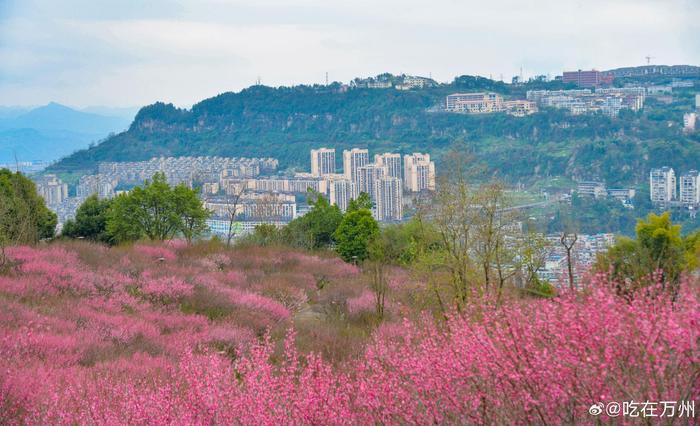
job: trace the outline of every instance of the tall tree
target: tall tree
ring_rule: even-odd
[[[117,196],[114,200],[108,214],[107,227],[108,231],[117,242],[130,241],[145,237],[152,240],[163,240],[172,238],[176,235],[181,234],[189,240],[205,232],[204,222],[209,215],[203,207],[201,202],[197,197],[194,191],[182,185],[173,188],[167,183],[165,175],[161,173],[156,173],[151,181],[147,181],[143,187],[137,187],[128,193]]]
[[[336,242],[336,251],[345,261],[357,263],[366,260],[369,256],[369,245],[376,239],[379,234],[379,227],[370,210],[366,208],[366,204],[358,203],[354,203],[349,206],[347,213],[343,217],[334,234]]]
[[[305,215],[293,220],[282,231],[283,238],[289,245],[311,249],[318,249],[332,246],[336,242],[335,237],[335,233],[339,225],[343,219],[343,215],[339,208],[335,205],[331,205],[324,196],[313,191],[309,191],[307,195],[311,209]]]
[[[605,253],[599,255],[596,261],[596,268],[599,272],[610,273],[613,284],[621,295],[630,297],[638,287],[656,283],[654,274],[659,273],[663,285],[672,292],[676,292],[683,272],[693,270],[697,265],[698,248],[697,243],[697,234],[692,234],[685,238],[682,237],[680,225],[673,225],[669,211],[660,215],[650,213],[646,220],[640,219],[636,227],[636,239],[622,237]]]
[[[195,192],[183,184],[179,184],[174,188],[173,193],[176,209],[176,213],[180,220],[179,231],[190,244],[195,237],[205,234],[208,229],[206,221],[213,213],[203,208],[202,203]]]
[[[35,184],[19,172],[13,173],[3,168],[0,172],[0,234],[7,244],[26,243],[33,243],[43,238],[50,238],[54,236],[57,219],[56,215],[47,208],[42,198],[37,194]]]
[[[238,229],[235,225],[239,214],[239,208],[242,198],[247,191],[247,181],[243,181],[241,184],[233,185],[227,190],[226,199],[226,207],[228,218],[228,225],[226,237],[226,241],[227,247],[230,247],[232,241],[236,236]]]
[[[112,200],[100,200],[95,194],[86,199],[76,211],[75,219],[66,222],[63,227],[62,232],[63,236],[71,238],[78,238],[80,237],[100,242],[109,243],[113,242],[107,231],[107,214],[112,204]]]

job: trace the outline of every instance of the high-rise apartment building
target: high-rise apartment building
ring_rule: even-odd
[[[364,192],[368,194],[372,200],[376,202],[375,183],[380,179],[388,175],[387,168],[384,166],[380,166],[376,164],[368,164],[359,168],[357,173],[358,177],[358,189],[357,187],[358,194]]]
[[[50,206],[54,206],[59,204],[68,197],[68,186],[60,179],[55,175],[50,174],[41,177],[35,180],[37,192],[45,201],[46,204]]]
[[[354,199],[357,194],[356,188],[354,183],[341,174],[327,175],[328,185],[328,195],[330,204],[337,205],[343,213],[347,210],[350,200]]]
[[[419,192],[423,190],[435,190],[435,167],[434,162],[430,160],[430,154],[413,153],[415,154],[404,156],[404,185],[407,191],[414,192]]]
[[[676,178],[674,170],[669,167],[663,167],[650,170],[650,198],[653,203],[667,203],[676,199]]]
[[[369,164],[369,155],[367,149],[352,148],[354,149],[343,151],[343,171],[346,178],[355,184],[359,191],[358,169],[368,164]]]
[[[376,164],[382,166],[387,166],[387,176],[394,177],[400,179],[402,178],[402,172],[401,174],[402,164],[401,155],[396,153],[386,153],[375,155],[374,159]]]
[[[700,203],[700,173],[696,170],[692,170],[685,173],[680,176],[680,201],[685,206],[698,206]]]
[[[379,221],[398,221],[402,219],[403,214],[402,184],[400,179],[395,177],[386,176],[375,180],[374,185],[375,203],[374,210],[375,218]]]
[[[311,150],[310,154],[311,156],[311,173],[313,177],[326,176],[324,175],[335,173],[336,168],[335,157],[335,149],[319,148],[320,149]]]
[[[118,183],[117,179],[100,174],[94,175],[86,175],[81,177],[77,186],[76,187],[76,191],[77,197],[83,199],[95,194],[101,199],[112,198],[115,194],[115,189]]]

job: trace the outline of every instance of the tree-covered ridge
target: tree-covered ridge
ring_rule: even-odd
[[[479,163],[507,180],[526,182],[543,177],[561,175],[579,179],[603,178],[612,184],[633,184],[643,182],[650,168],[667,164],[682,171],[695,167],[700,159],[700,136],[684,134],[681,129],[682,114],[692,108],[694,89],[675,90],[673,103],[665,104],[649,98],[643,112],[624,111],[615,119],[599,115],[571,116],[562,111],[546,109],[529,117],[512,117],[504,114],[466,115],[440,112],[439,108],[447,94],[459,91],[494,91],[512,99],[524,98],[527,89],[565,88],[560,82],[535,81],[522,86],[515,86],[479,77],[462,76],[447,84],[432,88],[404,91],[389,89],[347,89],[337,83],[327,86],[302,86],[274,88],[254,86],[237,93],[224,93],[196,104],[189,110],[179,109],[170,104],[158,103],[142,108],[128,131],[115,136],[92,148],[75,153],[51,167],[53,172],[81,172],[93,170],[99,161],[126,161],[143,160],[158,156],[209,155],[234,156],[273,156],[280,160],[282,167],[308,168],[308,149],[322,145],[334,147],[339,150],[357,146],[366,147],[375,152],[394,151],[404,152],[429,151],[440,161],[440,156],[456,143],[464,143],[472,152]]]

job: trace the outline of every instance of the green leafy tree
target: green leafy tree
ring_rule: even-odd
[[[640,220],[636,227],[637,240],[648,270],[662,270],[666,278],[673,282],[677,281],[681,272],[686,267],[685,256],[685,247],[681,234],[681,226],[672,224],[669,211],[660,215],[650,214],[647,221]]]
[[[179,229],[181,233],[189,243],[196,237],[204,234],[208,231],[208,227],[206,223],[207,219],[211,217],[212,213],[202,207],[202,203],[194,191],[181,184],[174,188],[173,193],[176,209],[176,213],[180,219],[180,224]]]
[[[687,236],[684,241],[685,245],[685,252],[687,267],[689,270],[693,270],[697,269],[700,264],[700,230],[699,230]]]
[[[277,226],[270,224],[260,224],[255,227],[254,231],[250,234],[241,238],[238,243],[239,245],[268,246],[281,243],[281,233]]]
[[[636,227],[636,239],[622,237],[605,253],[598,256],[596,263],[596,269],[601,272],[609,272],[620,294],[630,296],[640,286],[653,283],[653,273],[661,272],[664,285],[669,285],[671,291],[676,291],[682,272],[693,269],[697,264],[697,234],[693,234],[684,239],[681,235],[681,227],[672,223],[669,211],[659,215],[650,213],[646,220],[640,219]]]
[[[312,207],[305,215],[293,220],[282,231],[282,237],[283,241],[292,246],[310,249],[318,249],[330,246],[334,244],[334,233],[343,219],[343,215],[339,208],[335,205],[331,205],[325,197],[313,191],[309,191],[308,196]]]
[[[346,261],[351,262],[361,262],[365,260],[369,257],[369,245],[379,236],[379,227],[377,222],[372,216],[371,211],[366,206],[359,203],[354,203],[348,207],[348,211],[343,218],[335,232],[336,250],[341,257]]]
[[[369,195],[365,192],[361,192],[357,198],[350,200],[348,207],[348,212],[364,209],[371,211],[373,204]]]
[[[144,237],[153,240],[163,240],[172,238],[176,235],[181,234],[189,240],[200,235],[205,231],[204,222],[209,215],[197,198],[194,191],[182,185],[172,188],[167,182],[164,174],[158,172],[151,181],[146,181],[144,187],[137,187],[128,193],[119,195],[113,200],[113,204],[108,213],[107,230],[116,242],[134,241]]]
[[[47,208],[43,200],[37,193],[33,182],[20,173],[13,173],[3,168],[0,172],[0,237],[6,244],[33,243],[43,238],[50,238],[54,236],[57,219],[56,215]]]
[[[95,241],[107,243],[111,243],[112,239],[107,230],[107,218],[108,212],[112,204],[112,200],[100,200],[96,195],[92,195],[85,200],[78,209],[74,220],[67,221],[64,225],[62,231],[63,236],[71,238],[78,238],[80,237]]]

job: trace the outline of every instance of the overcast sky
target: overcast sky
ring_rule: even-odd
[[[252,84],[259,76],[263,84],[274,86],[323,82],[327,71],[331,80],[346,82],[357,76],[369,76],[384,72],[430,75],[439,81],[450,81],[455,75],[470,74],[508,80],[523,69],[525,75],[561,73],[562,69],[610,68],[643,64],[647,55],[653,56],[652,63],[700,65],[700,0],[297,0],[0,0],[0,105],[38,105],[53,101],[79,107],[92,105],[137,106],[160,100],[186,106],[224,91],[237,91]]]

